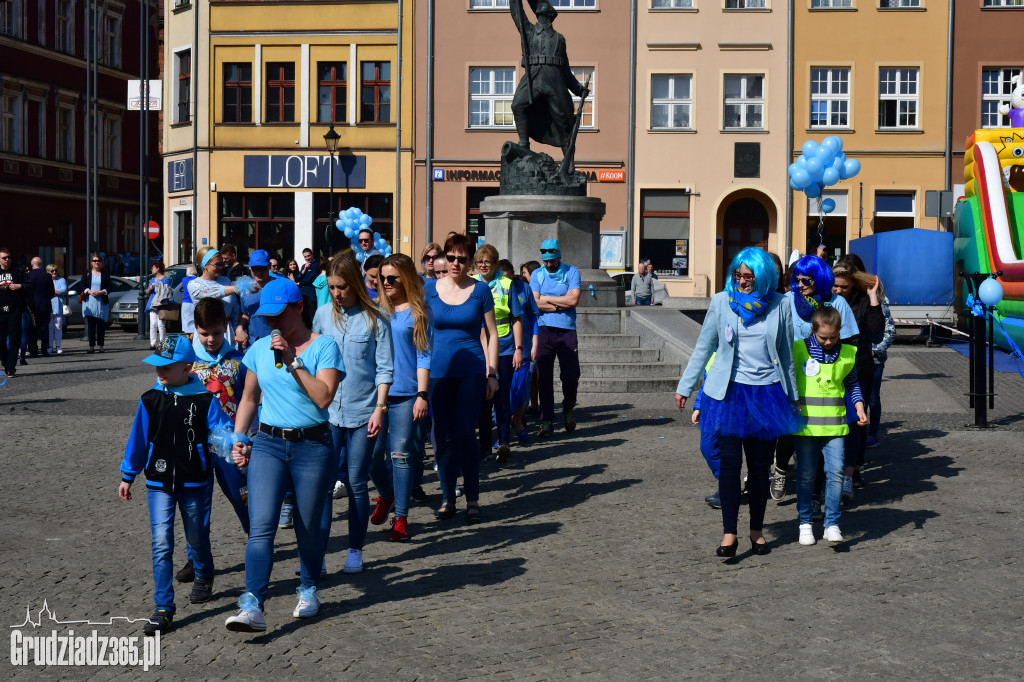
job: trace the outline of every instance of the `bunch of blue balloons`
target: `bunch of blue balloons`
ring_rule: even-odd
[[[358,236],[360,231],[369,228],[373,221],[371,217],[363,212],[357,207],[350,207],[340,213],[335,223],[336,228],[349,238],[357,261],[362,262],[366,257],[366,253],[359,247]],[[390,256],[393,252],[392,248],[379,232],[373,232],[373,245],[383,256]]]
[[[842,139],[837,136],[828,136],[820,144],[813,140],[808,140],[803,144],[801,156],[788,167],[789,184],[795,191],[803,191],[809,199],[819,199],[823,188],[837,184],[841,180],[850,179],[859,173],[861,165],[857,159],[847,159],[843,149]],[[835,209],[835,202],[827,197],[822,203],[822,212],[829,213]]]

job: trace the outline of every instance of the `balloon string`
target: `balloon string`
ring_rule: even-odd
[[[819,219],[817,231],[818,231],[818,245],[824,245],[825,215],[822,208],[823,206],[823,197],[819,195],[816,199],[817,205],[817,210]]]

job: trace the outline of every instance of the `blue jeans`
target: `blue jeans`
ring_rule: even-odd
[[[493,413],[493,424],[497,425],[497,439],[500,444],[509,442],[511,426],[510,421],[512,414],[510,402],[513,373],[513,355],[499,356],[498,373],[499,387],[498,391],[491,400],[482,402],[478,421],[479,445],[481,453],[489,453],[492,447],[493,440],[492,427],[492,411]]]
[[[223,457],[215,456],[212,461],[215,476],[219,486],[235,512],[244,532],[248,535],[250,529],[247,502],[247,493],[246,474],[232,462],[228,462]],[[214,487],[210,485],[208,494],[209,502],[206,510],[205,525],[210,527],[210,516]],[[194,556],[191,546],[186,542],[186,551],[188,559],[194,561]]]
[[[367,433],[367,425],[350,428],[331,425],[336,450],[345,447],[348,465],[348,480],[347,491],[349,506],[348,520],[349,548],[362,550],[369,523],[370,506],[367,482],[372,479],[379,494],[385,498],[393,495],[393,488],[385,466],[388,425],[388,418],[385,414],[380,433],[376,437],[370,438]],[[325,533],[330,530],[328,523]]]
[[[423,445],[423,431],[421,423],[427,420],[413,421],[413,409],[417,396],[389,396],[388,429],[388,442],[389,458],[395,501],[395,516],[407,516],[411,490],[414,484],[415,472],[417,463],[422,481]]]
[[[175,492],[147,489],[147,496],[152,536],[152,558],[154,578],[154,600],[156,608],[167,609],[172,615],[175,611],[173,581],[173,554],[175,507],[180,508],[186,541],[192,549],[194,569],[197,581],[201,578],[213,578],[214,565],[211,552],[209,519],[211,480],[206,485],[181,489]]]
[[[454,504],[457,476],[462,472],[467,503],[476,503],[479,499],[479,457],[476,434],[477,417],[485,394],[486,376],[474,374],[469,376],[432,378],[430,382],[430,402],[433,407],[438,470],[444,503]]]
[[[880,391],[880,387],[884,370],[884,364],[879,365],[875,364],[873,372],[873,384],[872,389],[868,398],[869,406],[869,417],[868,436],[877,439],[879,429],[881,412]]]
[[[794,447],[797,469],[797,507],[799,524],[811,524],[812,502],[819,453],[824,457],[825,485],[824,524],[826,528],[838,524],[840,516],[840,504],[844,471],[844,460],[845,440],[844,436],[828,437],[795,436]]]
[[[294,524],[301,571],[301,586],[315,587],[322,566],[325,548],[321,528],[327,490],[333,486],[336,467],[335,452],[328,435],[321,439],[291,442],[257,431],[247,474],[249,498],[250,534],[246,549],[246,590],[255,595],[261,609],[269,592],[269,582],[273,564],[273,547],[282,502],[286,491],[290,489],[295,492]]]
[[[652,296],[635,296],[635,305],[648,305],[648,306],[652,304]]]

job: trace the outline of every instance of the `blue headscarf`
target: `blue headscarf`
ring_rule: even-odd
[[[741,318],[744,326],[748,326],[766,313],[769,305],[773,299],[778,282],[778,273],[767,252],[759,248],[747,247],[740,251],[729,266],[729,274],[726,284],[731,309]],[[739,290],[732,274],[742,265],[746,266],[755,276],[754,289],[752,293],[745,293]]]

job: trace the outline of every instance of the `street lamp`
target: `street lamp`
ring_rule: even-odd
[[[340,136],[335,130],[332,123],[329,129],[324,135],[324,141],[331,158],[329,176],[329,209],[328,216],[329,220],[327,241],[328,253],[328,257],[332,256],[334,252],[333,245],[333,236],[335,229],[334,221],[335,217],[333,198],[333,192],[334,184],[333,180],[334,156],[337,149]]]

